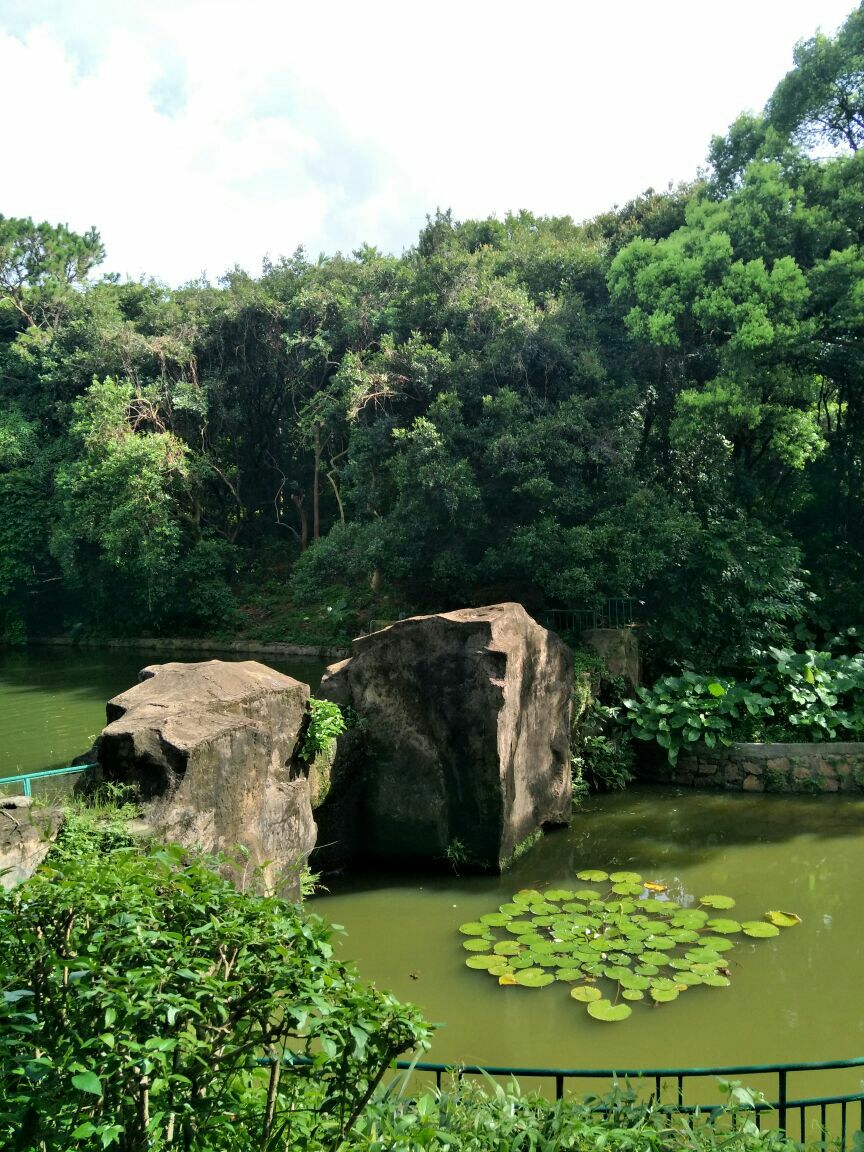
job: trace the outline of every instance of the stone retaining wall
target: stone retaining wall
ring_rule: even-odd
[[[37,645],[112,649],[127,648],[165,652],[177,651],[186,652],[198,651],[223,653],[234,652],[312,659],[330,662],[349,656],[349,649],[324,645],[319,646],[277,642],[264,642],[244,640],[228,640],[166,637],[150,638],[114,638],[106,639],[53,636],[28,638],[28,645]]]
[[[691,753],[680,755],[676,766],[655,767],[649,774],[655,779],[665,779],[683,786],[757,792],[824,793],[864,791],[864,743],[832,743],[817,744],[741,743],[726,747],[710,749],[703,745],[695,745]]]

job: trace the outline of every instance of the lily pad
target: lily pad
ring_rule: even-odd
[[[630,1006],[626,1004],[613,1005],[608,999],[600,999],[588,1004],[587,1009],[589,1015],[598,1020],[606,1022],[617,1022],[628,1018],[632,1013]]]
[[[796,914],[773,910],[761,920],[739,922],[713,910],[733,907],[733,898],[716,894],[701,897],[700,907],[681,907],[678,902],[657,898],[666,888],[657,881],[642,881],[637,872],[586,870],[578,874],[580,880],[599,886],[595,889],[560,887],[522,889],[498,909],[460,926],[468,967],[486,971],[503,986],[545,987],[553,983],[569,983],[572,998],[587,1004],[593,1018],[609,1021],[624,1020],[632,1011],[627,1001],[650,999],[655,1005],[674,1001],[684,991],[701,983],[713,988],[729,986],[726,952],[735,946],[732,937],[741,932],[758,939],[772,937],[800,922]]]
[[[701,939],[703,946],[708,947],[716,953],[722,953],[735,947],[734,942],[724,937],[710,936],[703,936]]]
[[[487,951],[492,944],[491,939],[485,937],[481,938],[476,937],[463,941],[463,949],[474,952],[482,952]],[[498,951],[497,944],[495,950]]]
[[[676,971],[675,980],[677,985],[694,986],[704,982],[703,978],[697,973],[690,971]]]
[[[493,950],[495,954],[505,956],[511,956],[519,954],[522,950],[520,945],[516,941],[504,940],[495,943]],[[473,941],[469,941],[463,946],[467,948],[475,943]]]
[[[545,986],[552,983],[554,978],[551,974],[539,968],[531,968],[523,969],[516,972],[516,981],[521,986],[533,988],[537,988]]]
[[[570,990],[570,997],[580,1002],[587,1003],[595,1002],[602,999],[602,992],[596,986],[590,985],[581,985]]]
[[[708,895],[700,897],[700,904],[712,908],[720,910],[725,910],[733,908],[736,902],[733,898],[725,895],[718,895]]]
[[[581,968],[559,968],[555,973],[555,979],[559,981],[568,983],[577,981],[583,978],[583,972]]]
[[[742,922],[742,930],[745,935],[755,938],[767,938],[776,936],[780,934],[780,930],[775,924],[764,921]]]
[[[781,911],[770,911],[766,913],[767,919],[773,924],[779,927],[792,927],[800,923],[801,919],[797,914]]]
[[[715,972],[715,973],[706,974],[701,976],[701,983],[711,987],[725,987],[731,984],[729,978],[724,975]]]
[[[718,918],[720,919],[711,919],[707,921],[707,927],[713,931],[723,934],[738,934],[741,930],[741,925],[737,920]]]
[[[522,889],[513,895],[512,899],[514,903],[524,906],[542,902],[543,898],[542,893],[535,889]]]
[[[670,988],[658,988],[652,985],[650,989],[650,995],[653,1000],[658,1003],[664,1003],[671,1002],[677,999],[679,995],[679,990],[677,986]]]

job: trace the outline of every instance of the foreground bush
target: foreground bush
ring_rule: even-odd
[[[417,1011],[361,984],[352,970],[334,960],[326,925],[279,899],[240,893],[206,861],[170,848],[148,856],[123,848],[106,856],[69,856],[0,899],[0,1147],[21,1152],[58,1152],[110,1148],[126,1152],[177,1148],[205,1152],[341,1147],[393,1058],[427,1040],[428,1030]],[[306,1066],[284,1064],[291,1052],[309,1058]]]
[[[439,1094],[424,1093],[402,1101],[384,1093],[367,1107],[347,1148],[372,1152],[611,1152],[765,1152],[800,1152],[801,1146],[786,1139],[779,1130],[760,1132],[753,1120],[747,1120],[747,1103],[753,1095],[738,1085],[730,1085],[730,1099],[736,1108],[713,1123],[704,1116],[670,1116],[636,1100],[629,1090],[618,1090],[605,1099],[569,1099],[553,1102],[535,1095],[523,1096],[515,1083],[506,1088],[490,1083],[487,1087],[465,1082]]]

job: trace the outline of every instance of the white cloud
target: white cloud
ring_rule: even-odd
[[[713,133],[722,131],[740,110],[759,108],[790,64],[792,44],[820,25],[830,32],[846,16],[851,0],[728,0],[722,8],[693,0],[523,3],[443,0],[433,7],[389,2],[299,4],[296,0],[155,0],[43,2],[8,0],[0,27],[0,93],[16,132],[7,150],[0,212],[99,227],[108,250],[107,268],[136,276],[146,272],[176,283],[206,272],[215,277],[236,262],[256,271],[263,255],[289,253],[302,242],[312,254],[371,243],[395,251],[413,243],[428,211],[451,205],[459,218],[518,209],[585,218],[645,189],[694,175]]]

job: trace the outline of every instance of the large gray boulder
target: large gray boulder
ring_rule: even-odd
[[[173,662],[142,669],[140,682],[106,704],[108,724],[98,741],[98,759],[104,779],[135,784],[146,803],[146,817],[159,838],[212,853],[247,852],[250,869],[260,865],[265,886],[287,893],[296,892],[299,874],[315,842],[316,830],[311,807],[308,767],[298,756],[298,741],[306,714],[309,687],[255,661],[227,662],[213,660],[194,663]]]
[[[571,808],[569,738],[573,667],[572,653],[560,639],[537,624],[519,604],[509,603],[407,619],[353,642],[352,657],[329,668],[318,694],[357,711],[360,725],[341,738],[328,798],[316,813],[323,850],[313,865],[326,867],[356,856],[432,860],[449,856],[485,869],[505,869],[518,847],[544,825],[567,823]]]

